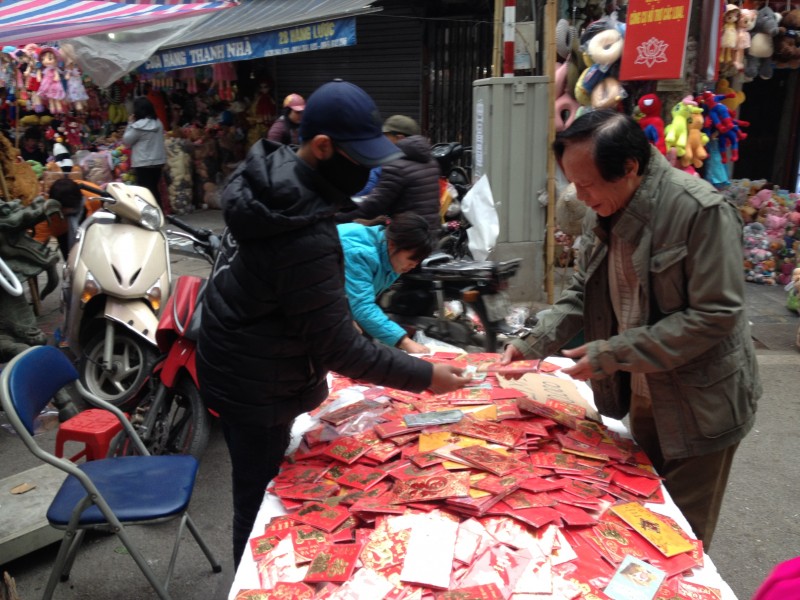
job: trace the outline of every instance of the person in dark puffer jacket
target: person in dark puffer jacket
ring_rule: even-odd
[[[376,105],[364,91],[352,84],[337,80],[321,86],[308,100],[301,128],[302,145],[298,151],[266,140],[257,142],[229,180],[221,196],[226,226],[222,247],[205,292],[197,361],[201,394],[207,407],[218,412],[232,462],[234,511],[233,524],[234,561],[238,566],[269,482],[277,474],[289,441],[293,418],[318,406],[328,395],[326,376],[329,369],[352,378],[416,392],[429,388],[438,393],[459,388],[468,381],[460,369],[426,362],[389,347],[368,341],[355,330],[344,289],[344,260],[333,216],[338,206],[364,185],[369,167],[397,157],[397,149],[382,134]]]
[[[439,180],[441,173],[438,163],[432,154],[432,149],[427,139],[419,134],[419,126],[412,118],[401,115],[394,115],[386,120],[383,126],[384,134],[403,151],[403,156],[382,166],[380,175],[376,185],[354,210],[337,214],[337,222],[342,223],[352,222],[357,219],[370,221],[380,216],[390,217],[396,214],[407,212],[418,214],[427,220],[432,231],[438,233],[441,225]]]

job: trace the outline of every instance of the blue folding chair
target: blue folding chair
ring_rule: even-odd
[[[203,539],[187,511],[194,487],[198,466],[197,460],[189,455],[151,456],[129,422],[118,408],[92,395],[81,386],[76,369],[59,349],[48,346],[33,347],[18,355],[0,372],[0,401],[10,423],[31,452],[45,462],[69,474],[48,509],[47,518],[52,527],[66,530],[43,597],[47,600],[51,598],[59,579],[66,581],[87,529],[107,531],[118,536],[161,599],[169,599],[168,586],[172,575],[183,530],[186,525],[217,574],[222,569]],[[40,447],[33,435],[35,418],[61,388],[74,382],[83,397],[92,404],[115,414],[142,455],[100,459],[77,465],[65,459],[60,458]],[[127,526],[160,523],[179,517],[180,523],[165,581],[161,583],[128,535]]]

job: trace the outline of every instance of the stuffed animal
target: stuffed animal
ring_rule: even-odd
[[[751,35],[750,33],[755,26],[757,15],[756,11],[749,9],[740,9],[737,24],[737,38],[734,57],[733,64],[737,72],[743,72],[745,63],[745,51],[751,47]]]
[[[727,4],[725,8],[722,31],[720,37],[720,55],[719,59],[721,71],[725,72],[733,65],[738,39],[737,25],[740,14],[740,8],[734,4]]]
[[[657,147],[660,152],[665,155],[667,151],[665,140],[664,122],[661,116],[662,106],[661,101],[656,94],[646,94],[639,99],[637,106],[642,115],[638,120],[639,125],[645,132],[651,144]]]
[[[584,59],[588,68],[582,73],[575,89],[575,98],[583,105],[591,105],[594,109],[615,107],[619,101],[625,97],[624,91],[615,74],[623,48],[623,38],[618,29],[605,22],[593,24],[593,28],[584,33],[583,44],[585,51]]]
[[[745,76],[751,80],[757,76],[769,80],[773,74],[772,56],[774,51],[774,38],[779,32],[779,17],[769,6],[767,0],[755,0],[758,6],[756,22],[751,32],[751,41],[744,72]]]
[[[691,166],[699,170],[708,156],[705,146],[709,140],[708,135],[703,132],[704,118],[701,112],[692,112],[688,121],[688,127],[687,142],[684,155],[679,158],[680,162],[683,167]]]
[[[563,62],[556,68],[555,75],[555,90],[557,97],[555,103],[555,132],[561,132],[573,123],[580,105],[567,91],[567,78],[569,66],[568,62]]]
[[[781,68],[790,68],[795,69],[800,67],[800,42],[797,41],[800,36],[800,9],[795,9],[782,13],[778,35],[774,38],[774,50],[773,57],[776,67]]]
[[[665,141],[667,149],[675,148],[677,157],[681,157],[685,155],[688,138],[688,123],[693,113],[701,113],[702,109],[698,107],[696,102],[690,96],[686,96],[682,101],[677,103],[673,108],[671,112],[672,118],[672,122],[665,127]]]
[[[721,101],[727,108],[732,117],[738,114],[738,107],[745,102],[746,96],[744,92],[735,90],[731,88],[728,79],[722,78],[718,82],[715,90],[715,94],[725,97]]]

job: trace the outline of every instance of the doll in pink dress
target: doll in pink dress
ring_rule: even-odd
[[[60,56],[55,48],[47,47],[42,47],[39,53],[39,60],[42,66],[41,82],[39,87],[38,94],[43,102],[47,102],[49,111],[53,114],[65,113],[64,101],[66,97],[65,91],[61,81],[61,76],[58,69],[58,63]]]

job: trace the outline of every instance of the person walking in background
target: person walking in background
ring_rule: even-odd
[[[275,121],[269,129],[267,135],[267,140],[287,145],[292,145],[296,146],[300,143],[299,136],[299,130],[306,104],[304,98],[298,94],[292,93],[285,98],[283,104],[283,111],[279,118]]]
[[[159,185],[163,167],[166,162],[166,154],[164,130],[162,123],[157,117],[153,104],[143,95],[134,100],[133,116],[123,135],[122,142],[131,149],[131,165],[134,171],[136,185],[147,188],[153,195],[159,205],[162,206],[159,190]]]
[[[355,321],[364,332],[386,345],[399,348],[409,353],[430,353],[430,348],[414,341],[400,325],[390,320],[377,303],[376,298],[394,283],[400,275],[413,269],[432,252],[434,241],[425,218],[412,213],[400,213],[391,218],[385,225],[368,226],[359,224],[340,224],[337,229],[344,253],[345,269],[345,289]]]
[[[395,161],[383,165],[375,186],[357,206],[353,211],[337,213],[337,222],[342,223],[352,222],[356,220],[369,220],[384,216],[390,217],[401,212],[413,212],[425,218],[431,230],[437,232],[441,227],[439,178],[441,174],[438,163],[432,155],[431,146],[426,138],[420,135],[420,129],[415,119],[402,115],[395,115],[387,118],[382,127],[384,134],[403,151],[403,155]]]
[[[632,436],[650,458],[669,492],[708,551],[716,525],[734,453],[754,423],[761,386],[745,308],[744,281],[741,265],[742,222],[738,210],[708,183],[671,167],[632,118],[608,109],[585,114],[556,136],[553,149],[564,175],[576,186],[577,197],[591,209],[584,221],[577,270],[569,287],[529,334],[506,347],[503,363],[522,358],[543,358],[558,351],[582,330],[587,343],[562,353],[578,362],[563,372],[578,380],[590,380],[599,412],[616,419],[629,414]]]
[[[264,139],[255,143],[242,163],[230,176],[222,194],[222,207],[227,229],[203,299],[203,319],[198,342],[197,369],[202,397],[207,407],[218,413],[231,458],[233,487],[233,553],[238,567],[269,482],[278,472],[289,442],[293,418],[320,405],[328,395],[327,374],[330,369],[351,378],[411,391],[433,390],[438,393],[463,387],[470,379],[450,365],[428,363],[391,347],[369,341],[355,330],[344,289],[344,261],[333,213],[365,184],[369,168],[396,158],[401,152],[382,135],[377,107],[367,93],[355,85],[337,79],[318,88],[309,99],[300,129],[301,147],[297,150]]]

